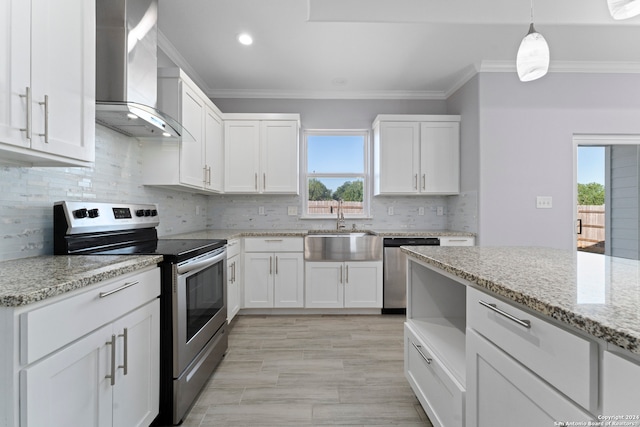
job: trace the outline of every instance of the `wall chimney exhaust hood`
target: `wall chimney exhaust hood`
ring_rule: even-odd
[[[195,139],[174,119],[157,109],[157,28],[158,6],[157,0],[96,0],[96,122],[128,136],[146,140],[152,139],[157,140],[193,141]]]

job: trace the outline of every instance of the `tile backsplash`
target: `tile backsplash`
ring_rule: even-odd
[[[62,200],[87,200],[121,202],[158,203],[160,212],[159,236],[164,236],[209,228],[222,229],[306,229],[335,227],[335,220],[308,220],[288,215],[287,206],[296,206],[300,213],[302,203],[299,196],[242,196],[222,195],[206,196],[142,185],[142,150],[138,141],[96,125],[96,161],[93,168],[64,167],[51,168],[0,166],[0,261],[49,254],[53,251],[52,207],[54,202]],[[449,229],[477,232],[477,193],[464,193],[459,196],[445,197],[373,197],[371,220],[346,220],[348,228],[355,223],[357,228],[374,228],[382,230],[425,229]],[[443,207],[443,215],[437,215],[437,207]],[[259,206],[264,207],[264,214],[259,214]],[[393,215],[388,215],[388,209],[393,206]],[[420,207],[424,208],[424,215],[419,215]]]
[[[137,140],[119,134],[101,126],[96,126],[96,165],[90,168],[68,167],[56,167],[52,168],[0,166],[0,260],[5,260],[49,254],[53,252],[53,231],[52,208],[54,202],[62,200],[87,200],[121,202],[158,203],[161,214],[161,224],[157,232],[162,235],[199,230],[207,227],[207,196],[142,186],[142,150]],[[195,215],[195,206],[201,206],[200,215]]]

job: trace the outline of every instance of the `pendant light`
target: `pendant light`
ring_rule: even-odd
[[[612,17],[617,20],[627,19],[635,16],[640,14],[640,0],[607,0],[609,10]]]
[[[535,30],[533,23],[533,0],[531,0],[531,22],[528,33],[523,39],[518,50],[516,62],[517,71],[519,79],[524,82],[535,80],[543,76],[547,73],[550,59],[549,52],[549,48],[547,43],[543,36]]]

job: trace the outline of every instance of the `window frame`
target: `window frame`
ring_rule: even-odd
[[[363,214],[344,214],[346,219],[371,219],[371,201],[373,196],[372,189],[371,169],[372,163],[371,154],[371,131],[368,129],[303,129],[303,141],[301,153],[302,159],[301,187],[302,191],[302,219],[336,219],[336,214],[311,214],[308,212],[309,206],[308,199],[309,191],[308,184],[310,178],[353,178],[362,179],[363,183]],[[310,173],[308,170],[308,138],[311,136],[362,136],[364,140],[363,155],[364,169],[362,173]]]

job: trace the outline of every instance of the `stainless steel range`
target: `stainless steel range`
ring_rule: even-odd
[[[54,254],[162,254],[165,260],[160,264],[162,280],[161,288],[160,363],[160,413],[154,425],[179,424],[227,350],[226,265],[226,240],[170,239],[158,239],[156,228],[159,224],[159,214],[156,204],[142,204],[78,202],[63,201],[54,204]]]

